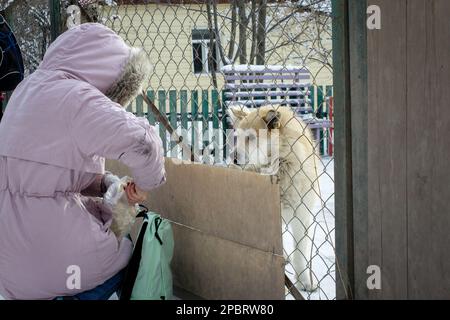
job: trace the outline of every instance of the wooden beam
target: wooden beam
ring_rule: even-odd
[[[336,283],[337,299],[349,299],[354,286],[353,255],[353,226],[352,187],[351,136],[350,83],[348,13],[348,0],[332,0],[333,24],[333,48],[334,78],[335,130],[334,142],[335,146],[335,206],[336,228]]]

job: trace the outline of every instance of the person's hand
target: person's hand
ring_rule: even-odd
[[[139,189],[134,182],[128,182],[126,187],[125,185],[124,189],[125,187],[125,192],[127,196],[129,204],[133,205],[136,203],[141,203],[145,201],[147,197],[147,195],[145,191]]]

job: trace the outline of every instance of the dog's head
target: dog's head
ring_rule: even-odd
[[[245,168],[260,171],[264,168],[270,168],[273,172],[273,167],[279,160],[279,135],[288,117],[292,112],[289,108],[273,106],[264,106],[259,108],[251,109],[239,106],[233,106],[228,109],[228,115],[230,116],[235,132],[234,151],[235,149],[235,164]]]

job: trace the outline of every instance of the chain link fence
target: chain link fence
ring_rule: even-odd
[[[86,0],[82,1],[61,1],[62,25],[91,21],[102,23],[113,29],[130,45],[144,48],[154,66],[146,90],[147,96],[168,119],[171,125],[192,146],[192,150],[205,163],[278,175],[282,197],[283,243],[286,262],[285,273],[290,283],[286,288],[286,299],[299,298],[298,294],[307,299],[335,299],[338,276],[336,268],[335,245],[333,131],[333,89],[331,13],[331,0],[300,0],[285,1],[255,0],[241,1],[201,0],[183,1],[109,0],[101,1]],[[176,144],[144,102],[140,96],[127,108],[158,126],[168,156],[187,159],[191,157]],[[44,30],[50,18],[43,9],[35,27]],[[47,45],[49,34],[42,30],[43,41],[37,43],[36,54],[41,58],[40,50]],[[25,58],[30,73],[35,66],[34,57]],[[33,7],[29,1],[17,0],[30,7],[41,9],[42,3]],[[19,42],[25,38],[18,34]]]

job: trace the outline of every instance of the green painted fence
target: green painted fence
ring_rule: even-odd
[[[216,90],[170,90],[168,91],[160,90],[156,92],[152,90],[148,90],[147,95],[155,104],[162,113],[166,115],[170,123],[174,128],[178,128],[178,134],[182,133],[189,142],[194,141],[198,141],[197,150],[201,151],[212,144],[216,150],[224,150],[223,145],[226,140],[225,130],[229,128],[225,117],[223,117],[224,107],[223,102],[225,92],[219,92]],[[311,92],[309,97],[315,111],[316,117],[327,119],[329,115],[329,106],[326,99],[333,96],[333,86],[315,86],[310,88]],[[138,116],[145,116],[153,126],[156,122],[155,117],[152,112],[148,112],[148,108],[143,102],[142,97],[138,97],[133,103],[128,106],[127,110],[134,113]],[[167,156],[176,157],[180,156],[181,151],[177,149],[174,143],[164,128],[160,126],[160,135],[163,142],[163,146]],[[327,147],[329,136],[329,130],[324,129],[320,131],[320,139],[319,146],[321,154],[327,154]],[[226,154],[214,153],[214,162],[220,162]]]

